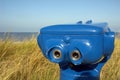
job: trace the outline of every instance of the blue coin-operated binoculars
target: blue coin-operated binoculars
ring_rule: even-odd
[[[42,28],[38,37],[38,44],[42,51],[44,56],[52,62],[57,63],[59,64],[60,68],[60,80],[99,80],[100,78],[100,73],[101,69],[110,57],[113,51],[114,47],[114,32],[111,32],[109,28],[107,27],[107,23],[104,23],[92,24],[91,21],[86,22],[86,24],[82,24],[82,22],[81,21],[76,24],[55,25]]]

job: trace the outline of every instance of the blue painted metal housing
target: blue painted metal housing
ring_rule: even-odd
[[[109,28],[107,27],[107,23],[105,23],[91,24],[91,21],[90,21],[86,23],[88,24],[81,24],[81,22],[76,24],[72,24],[56,25],[48,26],[41,29],[38,38],[38,44],[42,51],[44,56],[52,62],[57,63],[59,64],[60,68],[60,80],[99,80],[100,75],[100,71],[103,66],[105,63],[110,57],[113,51],[114,47],[114,32],[111,32]]]

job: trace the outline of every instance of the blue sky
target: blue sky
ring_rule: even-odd
[[[84,22],[91,19],[94,21],[92,22],[108,22],[109,25],[112,30],[116,31],[120,31],[120,0],[0,0],[0,32],[39,32],[39,29],[43,27],[48,25],[59,24],[73,24],[81,20]]]

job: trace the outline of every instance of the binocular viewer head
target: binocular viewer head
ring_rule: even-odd
[[[38,43],[42,51],[44,56],[52,62],[58,63],[62,63],[66,62],[67,63],[71,63],[75,65],[88,64],[92,64],[99,63],[103,58],[111,55],[113,51],[114,47],[114,32],[111,32],[109,28],[108,28],[106,23],[90,24],[81,24],[77,23],[79,24],[54,25],[45,27],[40,30],[40,33],[38,37]]]

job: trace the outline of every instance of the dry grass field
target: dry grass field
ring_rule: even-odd
[[[57,64],[49,62],[41,53],[41,52],[37,44],[37,42],[33,37],[32,39],[28,41],[29,40],[25,40],[22,42],[14,42],[11,40],[7,39],[4,41],[0,40],[0,80],[59,80],[59,66]],[[120,80],[120,40],[118,39],[116,39],[115,42],[115,48],[112,56],[111,57],[111,58],[103,68],[101,72],[101,80]]]

